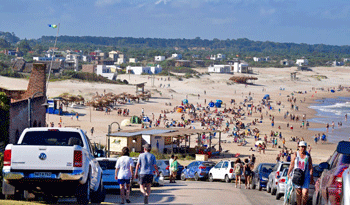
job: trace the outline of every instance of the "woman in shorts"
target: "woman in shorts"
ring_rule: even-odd
[[[121,205],[122,204],[124,204],[125,199],[127,203],[130,203],[129,197],[130,193],[130,184],[132,179],[133,173],[133,162],[132,158],[129,157],[129,148],[125,147],[122,150],[122,157],[119,158],[116,164],[115,174],[115,178],[118,182],[120,186]]]

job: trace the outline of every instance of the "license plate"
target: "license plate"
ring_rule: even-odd
[[[50,178],[52,175],[52,173],[50,172],[34,172],[34,177],[41,178]]]

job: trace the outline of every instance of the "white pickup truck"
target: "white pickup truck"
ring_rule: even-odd
[[[95,159],[92,146],[89,139],[81,129],[75,128],[50,128],[43,127],[39,128],[28,128],[23,131],[16,145],[10,144],[7,145],[4,152],[3,183],[3,195],[9,195],[20,196],[24,193],[32,193],[35,195],[42,195],[45,200],[57,201],[57,196],[75,196],[79,204],[88,204],[90,200],[94,203],[100,203],[104,201],[105,195],[102,178],[102,170]]]

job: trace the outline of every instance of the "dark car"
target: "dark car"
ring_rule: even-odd
[[[197,181],[201,179],[206,179],[208,178],[208,174],[210,170],[214,165],[215,167],[215,162],[207,161],[194,161],[184,168],[181,174],[181,180],[185,180],[189,178],[193,178]]]
[[[262,189],[262,188],[266,188],[267,183],[269,175],[272,171],[274,167],[277,164],[271,163],[261,163],[254,169],[253,174],[252,183],[252,187],[253,189],[257,188],[260,192]]]
[[[349,167],[350,161],[350,142],[342,141],[337,144],[337,150],[333,154],[327,161],[320,164],[319,165],[320,170],[323,171],[320,177],[317,182],[315,192],[313,197],[314,201],[313,204],[329,204],[336,205],[340,204],[341,199],[342,187],[343,184],[342,179],[343,172]]]

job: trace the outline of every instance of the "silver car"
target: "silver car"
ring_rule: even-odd
[[[350,205],[350,168],[347,168],[343,173],[342,177],[343,183],[342,187],[341,200],[341,204],[344,205]]]
[[[278,178],[282,173],[283,170],[289,168],[290,162],[286,162],[280,161],[274,166],[273,170],[270,174],[268,178],[267,187],[267,192],[270,193],[271,191],[271,195],[275,195],[277,190],[277,182],[279,178]]]
[[[157,160],[156,164],[157,164],[159,172],[160,177],[164,177],[162,178],[168,177],[170,176],[170,172],[169,168],[170,168],[169,160],[163,159],[165,160]]]
[[[287,178],[288,168],[285,168],[282,173],[278,178],[276,188],[277,186],[276,193],[276,200],[280,200],[280,198],[284,195],[286,188],[286,182]]]

